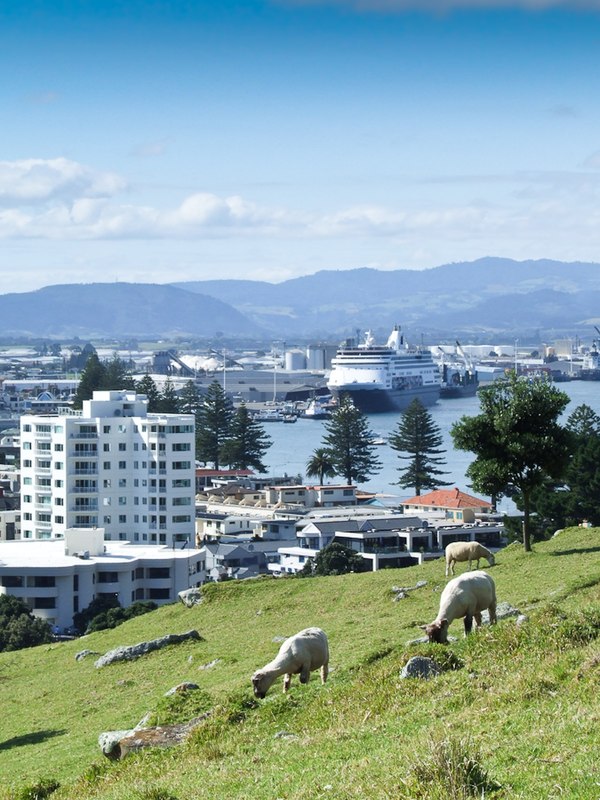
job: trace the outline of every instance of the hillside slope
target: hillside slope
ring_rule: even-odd
[[[269,579],[209,586],[203,604],[192,609],[169,605],[120,627],[71,642],[0,655],[0,700],[3,710],[0,740],[0,798],[18,797],[17,790],[42,778],[55,778],[62,787],[51,796],[57,800],[183,800],[189,798],[381,798],[438,800],[471,795],[447,794],[434,774],[422,774],[437,740],[470,749],[486,778],[486,797],[527,798],[597,798],[599,777],[597,761],[600,670],[600,529],[572,529],[526,554],[515,544],[501,553],[492,571],[500,601],[507,601],[531,617],[520,629],[511,618],[464,641],[458,622],[450,630],[458,639],[448,647],[407,644],[421,633],[416,626],[434,618],[445,577],[441,560],[410,569],[316,579]],[[294,681],[288,697],[277,684],[260,703],[253,698],[248,677],[277,651],[276,637],[290,635],[309,624],[325,628],[331,645],[331,674],[324,688],[315,678],[305,688]],[[109,762],[100,755],[96,738],[101,731],[133,727],[148,710],[157,711],[160,723],[190,717],[210,707],[212,715],[184,747]],[[206,640],[174,646],[132,662],[95,670],[92,657],[77,663],[74,654],[86,648],[102,653],[119,644],[127,644],[196,628]],[[416,653],[432,655],[443,668],[456,666],[429,682],[399,680],[400,668]],[[202,691],[168,707],[162,695],[183,680],[198,682]],[[428,584],[394,603],[392,586],[413,586],[419,579]]]
[[[168,285],[116,283],[54,285],[32,292],[0,295],[0,315],[4,335],[67,337],[78,336],[87,338],[109,336],[156,336],[191,335],[213,336],[219,330],[236,334],[255,335],[261,331],[258,326],[224,301]]]
[[[261,281],[210,280],[174,284],[191,292],[197,291],[226,301],[260,325],[282,335],[293,333],[300,335],[325,336],[335,333],[347,336],[359,328],[374,330],[378,336],[386,336],[393,325],[399,323],[413,342],[421,337],[465,336],[474,339],[511,331],[514,335],[549,337],[578,331],[585,337],[593,335],[593,324],[599,322],[600,265],[592,263],[569,263],[546,260],[515,261],[510,259],[489,257],[470,262],[451,263],[424,270],[401,269],[385,271],[368,268],[348,270],[323,270],[314,274],[274,284]]]

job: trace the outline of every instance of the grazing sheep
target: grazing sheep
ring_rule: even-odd
[[[290,686],[292,675],[299,674],[301,683],[308,683],[310,676],[310,672],[320,668],[321,676],[321,682],[325,683],[328,673],[329,652],[327,636],[321,628],[312,627],[303,630],[284,641],[276,657],[261,669],[255,672],[251,679],[255,696],[262,699],[278,676],[284,675],[283,692],[287,692]]]
[[[479,628],[482,624],[481,612],[489,608],[490,624],[496,624],[496,596],[494,580],[482,570],[464,573],[448,582],[441,595],[438,614],[435,620],[427,626],[422,626],[426,631],[430,642],[447,643],[448,639],[448,628],[455,619],[464,618],[465,635],[471,632],[473,619]]]
[[[481,558],[486,558],[490,566],[494,566],[495,562],[495,557],[486,547],[475,541],[468,542],[459,541],[448,544],[445,549],[446,567],[446,577],[448,577],[450,571],[454,576],[454,564],[457,562],[469,561],[469,570],[472,570],[472,561],[477,560],[476,569],[479,569],[479,562]]]

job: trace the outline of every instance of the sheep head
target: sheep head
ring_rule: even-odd
[[[273,678],[268,674],[261,671],[256,671],[251,679],[254,695],[259,699],[263,699],[273,682]]]
[[[433,643],[439,643],[448,644],[448,632],[449,624],[448,620],[444,618],[444,619],[437,621],[437,620],[426,626],[425,628],[429,641]]]

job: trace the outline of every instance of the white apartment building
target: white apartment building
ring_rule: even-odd
[[[194,542],[195,441],[195,421],[193,415],[147,413],[147,397],[131,391],[94,391],[93,399],[84,401],[82,410],[62,409],[60,413],[48,415],[25,415],[21,417],[21,539],[43,540],[64,537],[65,529],[103,527],[107,540],[126,540],[136,544],[172,545],[177,542]]]
[[[127,607],[136,601],[151,600],[159,605],[175,602],[180,591],[202,585],[206,579],[204,552],[189,546],[179,547],[149,546],[133,545],[127,542],[105,542],[103,529],[65,530],[64,540],[37,542],[31,541],[0,542],[0,594],[10,594],[23,600],[35,615],[62,629],[71,627],[75,613],[84,609],[95,599],[105,595],[117,598],[122,607]]]

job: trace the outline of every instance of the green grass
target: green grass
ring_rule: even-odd
[[[56,800],[187,800],[219,797],[270,800],[389,798],[395,800],[447,800],[451,798],[600,799],[600,701],[600,529],[571,529],[527,555],[515,544],[500,553],[492,570],[499,597],[527,613],[531,620],[519,629],[512,618],[463,640],[459,621],[450,628],[459,639],[449,646],[407,644],[422,633],[416,626],[434,619],[445,578],[441,560],[408,569],[328,578],[248,581],[207,587],[205,602],[191,610],[175,604],[76,641],[0,655],[0,799],[51,797]],[[316,675],[306,687],[294,680],[289,695],[283,696],[279,680],[262,702],[254,700],[249,680],[253,671],[271,659],[278,649],[273,637],[287,636],[310,624],[325,628],[330,640],[331,673],[323,688]],[[160,724],[185,720],[211,708],[211,714],[183,746],[169,750],[149,751],[112,763],[101,755],[96,739],[101,731],[134,727],[148,710]],[[95,669],[93,657],[76,663],[75,654],[85,648],[100,651],[196,627],[206,641],[179,644],[130,663]],[[428,682],[399,679],[405,662],[416,653],[434,656],[444,672]],[[164,699],[165,691],[184,680],[198,683],[202,691],[184,698]],[[394,604],[392,585],[413,585],[419,579],[428,580],[427,586]]]

